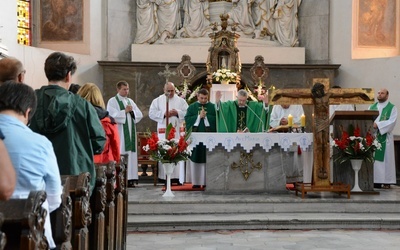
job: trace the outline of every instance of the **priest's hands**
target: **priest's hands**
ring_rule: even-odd
[[[200,118],[205,118],[207,113],[204,109],[204,107],[202,107],[201,111],[199,113]]]
[[[221,91],[216,91],[216,99],[215,99],[217,104],[220,102],[222,95]]]
[[[178,118],[178,111],[176,109],[172,109],[167,112],[165,112],[164,116],[167,117],[177,116]]]
[[[125,113],[129,113],[129,112],[133,111],[133,107],[131,105],[127,105],[125,108]]]

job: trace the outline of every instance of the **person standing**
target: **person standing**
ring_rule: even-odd
[[[109,116],[109,112],[105,109],[105,105],[102,94],[99,88],[93,83],[85,83],[76,93],[91,103],[95,109],[104,129],[106,136],[106,143],[104,149],[102,153],[94,156],[94,163],[105,164],[111,161],[120,162],[120,142],[118,130],[117,125],[114,119]]]
[[[369,107],[370,110],[379,110],[379,116],[375,120],[373,126],[377,133],[377,138],[381,145],[381,149],[377,149],[375,152],[374,173],[374,186],[378,188],[382,187],[386,189],[390,188],[390,184],[396,184],[396,177],[394,149],[394,140],[392,132],[396,124],[397,118],[397,108],[392,103],[388,101],[389,95],[389,91],[386,89],[382,89],[378,91],[377,98],[378,101]]]
[[[248,101],[248,94],[245,89],[240,89],[237,94],[237,100],[233,101],[220,102],[222,95],[220,91],[216,92],[217,120],[217,132],[263,132],[269,127],[269,123],[267,118],[268,110],[268,95],[263,96],[263,103],[255,101]]]
[[[0,88],[0,128],[5,137],[4,143],[8,151],[17,175],[17,183],[11,198],[16,199],[26,199],[31,191],[45,190],[47,198],[42,206],[47,212],[44,226],[45,230],[44,233],[48,241],[50,249],[56,248],[52,235],[50,220],[50,213],[59,207],[61,203],[61,196],[62,192],[61,179],[56,157],[51,142],[44,136],[33,132],[27,125],[35,112],[37,103],[35,92],[30,86],[13,81],[6,81]]]
[[[120,81],[116,84],[117,92],[116,96],[110,98],[107,104],[107,110],[110,116],[114,118],[117,124],[118,128],[118,132],[120,136],[120,150],[122,154],[128,154],[128,167],[127,171],[128,179],[128,187],[134,187],[134,181],[138,182],[138,162],[137,151],[136,144],[137,146],[136,131],[136,123],[140,122],[143,117],[143,115],[134,101],[128,97],[129,93],[129,84],[125,81]]]
[[[197,96],[198,101],[192,104],[188,107],[187,112],[185,116],[186,130],[192,129],[192,132],[216,132],[216,113],[215,104],[208,101],[209,94],[208,90],[203,88],[198,91]],[[191,177],[193,188],[198,188],[206,185],[206,147],[203,145],[197,145],[193,150],[190,159]]]
[[[178,132],[183,125],[184,119],[187,111],[188,105],[186,101],[182,98],[176,95],[175,94],[175,86],[173,82],[169,82],[164,85],[164,94],[161,95],[153,100],[150,106],[149,111],[149,118],[157,123],[157,130],[159,138],[165,138],[166,129],[167,125],[171,123],[176,129],[175,138],[178,139],[180,138],[180,133]],[[183,183],[185,174],[184,167],[184,162],[179,162],[179,168],[175,168],[171,176],[171,181]],[[161,163],[159,163],[159,172],[158,176],[160,180],[165,180],[165,176],[164,170]]]
[[[63,53],[59,52],[54,52],[47,57],[44,67],[45,73],[48,80],[48,84],[35,91],[38,101],[37,111],[32,118],[30,128],[34,131],[47,137],[52,143],[56,155],[59,168],[61,175],[78,175],[83,172],[89,172],[91,177],[90,181],[91,192],[95,186],[96,174],[93,158],[93,154],[100,154],[103,150],[104,145],[106,141],[104,130],[92,105],[81,97],[68,91],[71,83],[72,77],[77,68],[74,58]]]
[[[293,124],[296,125],[300,126],[301,118],[302,114],[304,114],[304,111],[302,105],[274,105],[272,109],[270,122],[270,126],[273,128],[277,127],[281,125],[288,125],[288,116],[291,115],[293,116]]]
[[[25,78],[25,74],[26,72],[21,61],[20,61],[16,58],[12,57],[8,57],[0,60],[0,84],[4,82],[9,80],[13,80],[19,83],[23,83]]]

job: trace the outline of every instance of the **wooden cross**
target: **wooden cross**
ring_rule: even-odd
[[[159,75],[166,78],[166,83],[170,82],[169,81],[169,78],[172,76],[176,75],[176,72],[174,71],[170,71],[169,68],[170,67],[167,63],[165,66],[165,70],[161,72],[158,73],[158,75]]]
[[[315,186],[330,186],[330,162],[329,123],[329,105],[342,104],[359,104],[374,103],[374,94],[373,89],[367,88],[355,88],[351,89],[329,88],[329,79],[321,78],[323,79],[317,78],[313,80],[314,85],[312,89],[280,89],[272,91],[270,98],[272,104],[286,104],[290,105],[295,104],[314,105],[313,124],[313,150],[314,154],[313,161],[313,179],[312,184]]]

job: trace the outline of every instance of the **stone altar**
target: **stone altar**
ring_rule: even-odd
[[[295,163],[301,163],[296,167],[306,171],[307,167],[312,165],[312,158],[308,157],[304,159],[302,155],[297,155],[297,152],[290,157],[288,153],[294,144],[296,149],[298,144],[303,152],[307,152],[312,151],[312,133],[192,133],[190,147],[192,148],[201,143],[207,147],[206,183],[207,187],[205,192],[216,193],[265,192],[272,193],[279,193],[286,192],[286,175],[285,171],[290,162]]]

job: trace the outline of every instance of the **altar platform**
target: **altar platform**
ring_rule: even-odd
[[[390,189],[377,189],[381,195],[353,195],[348,200],[346,195],[327,192],[309,192],[305,199],[295,195],[295,191],[287,190],[283,193],[269,193],[249,192],[245,194],[213,194],[202,191],[174,191],[175,198],[163,198],[162,184],[153,187],[153,183],[140,183],[137,187],[128,189],[128,232],[168,231],[173,232],[185,230],[260,230],[264,229],[275,230],[356,229],[384,229],[389,230],[400,229],[400,187],[392,185]]]
[[[311,180],[312,162],[312,133],[192,133],[190,148],[202,144],[207,148],[206,181],[206,192],[213,193],[222,193],[271,192],[277,193],[286,191],[286,183],[292,183],[300,181],[306,182]]]

